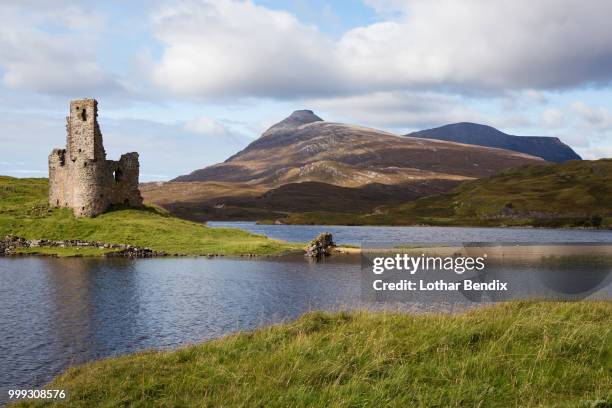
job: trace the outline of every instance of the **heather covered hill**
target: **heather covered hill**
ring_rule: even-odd
[[[493,147],[515,151],[524,153],[542,158],[548,161],[559,163],[569,160],[581,160],[581,157],[577,154],[568,146],[555,137],[535,136],[516,136],[507,134],[487,125],[466,122],[462,122],[443,126],[411,133],[405,136],[448,141],[468,144],[473,145]]]
[[[382,225],[481,225],[485,226],[518,225],[557,227],[612,227],[612,159],[603,159],[595,161],[571,161],[559,164],[528,166],[508,170],[492,177],[463,182],[448,193],[426,197],[400,205],[382,206],[367,214],[329,213],[307,213],[290,215],[286,222],[300,224],[321,223],[330,224]]]

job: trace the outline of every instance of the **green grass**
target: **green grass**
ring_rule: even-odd
[[[508,226],[565,227],[597,227],[599,217],[601,227],[612,227],[612,159],[602,159],[595,161],[570,161],[562,164],[534,165],[511,169],[491,177],[464,182],[447,194],[427,197],[397,206],[382,207],[371,214],[317,213],[291,214],[285,222],[293,224],[389,225],[435,225]],[[504,208],[511,208],[515,215],[511,217],[496,218]]]
[[[158,208],[148,207],[141,209],[119,208],[93,218],[75,218],[70,209],[50,209],[47,203],[48,179],[23,179],[0,176],[0,237],[10,234],[30,239],[47,239],[58,240],[75,239],[147,247],[157,251],[163,251],[171,254],[204,255],[208,254],[231,255],[254,254],[258,255],[277,254],[282,252],[301,249],[299,245],[286,243],[235,229],[223,228],[210,228],[200,224],[179,219]],[[57,254],[68,254],[70,249],[58,249]],[[51,248],[45,250],[48,254],[53,252]]]
[[[95,362],[72,368],[49,384],[47,388],[67,390],[71,398],[65,403],[37,402],[20,404],[26,406],[115,407],[122,406],[142,407],[155,406],[173,407],[262,406],[285,407],[382,407],[510,407],[562,406],[609,407],[612,403],[612,302],[578,302],[574,303],[534,302],[503,303],[460,315],[422,315],[362,312],[348,313],[310,313],[294,322],[235,335],[173,351],[151,351]]]

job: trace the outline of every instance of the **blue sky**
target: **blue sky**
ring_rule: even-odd
[[[612,10],[610,2],[557,0],[526,1],[416,0],[313,1],[239,0],[126,1],[18,0],[0,3],[0,174],[19,176],[45,176],[48,151],[65,143],[64,119],[70,98],[93,97],[99,100],[100,120],[109,159],[128,151],[140,151],[142,180],[165,180],[225,159],[257,137],[265,129],[297,109],[312,109],[326,120],[355,123],[400,133],[462,121],[486,123],[512,134],[558,136],[585,158],[612,157],[612,29],[607,18]]]

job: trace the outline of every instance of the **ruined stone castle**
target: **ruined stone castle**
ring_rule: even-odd
[[[92,99],[71,100],[69,116],[67,118],[67,145],[65,149],[54,149],[49,156],[49,202],[52,207],[64,207],[71,208],[76,216],[87,216],[91,217],[104,212],[112,205],[118,204],[132,206],[142,206],[142,199],[139,189],[139,168],[138,153],[134,152],[123,154],[119,161],[107,160],[101,133],[97,119],[97,101]]]

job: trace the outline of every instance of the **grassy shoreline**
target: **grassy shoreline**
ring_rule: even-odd
[[[412,218],[409,214],[405,219],[403,215],[338,213],[324,212],[312,212],[308,213],[294,213],[280,220],[284,225],[313,225],[336,226],[357,226],[380,227],[390,226],[411,227],[434,227],[499,228],[545,229],[592,230],[612,230],[612,216],[603,217],[602,225],[597,227],[589,225],[590,218],[558,218],[544,219],[528,218],[506,219],[486,219],[470,218],[466,219],[437,217],[418,217]],[[268,219],[261,223],[266,225]]]
[[[295,321],[237,334],[172,351],[149,351],[94,362],[72,368],[51,382],[48,389],[67,389],[71,399],[66,402],[24,402],[16,406],[322,406],[609,406],[612,402],[612,301],[586,302],[571,303],[553,302],[509,302],[458,314],[429,314],[419,315],[385,312],[309,313]]]
[[[212,228],[196,223],[179,219],[158,208],[146,207],[140,209],[118,208],[93,218],[75,218],[69,209],[50,209],[47,203],[48,179],[23,179],[0,176],[0,236],[13,235],[29,239],[66,240],[81,240],[146,247],[156,251],[184,255],[274,255],[303,249],[300,245],[270,239],[264,236],[229,228]],[[50,248],[44,249],[44,254],[66,256],[77,255],[83,251],[76,248]],[[89,256],[97,255],[90,251]]]

